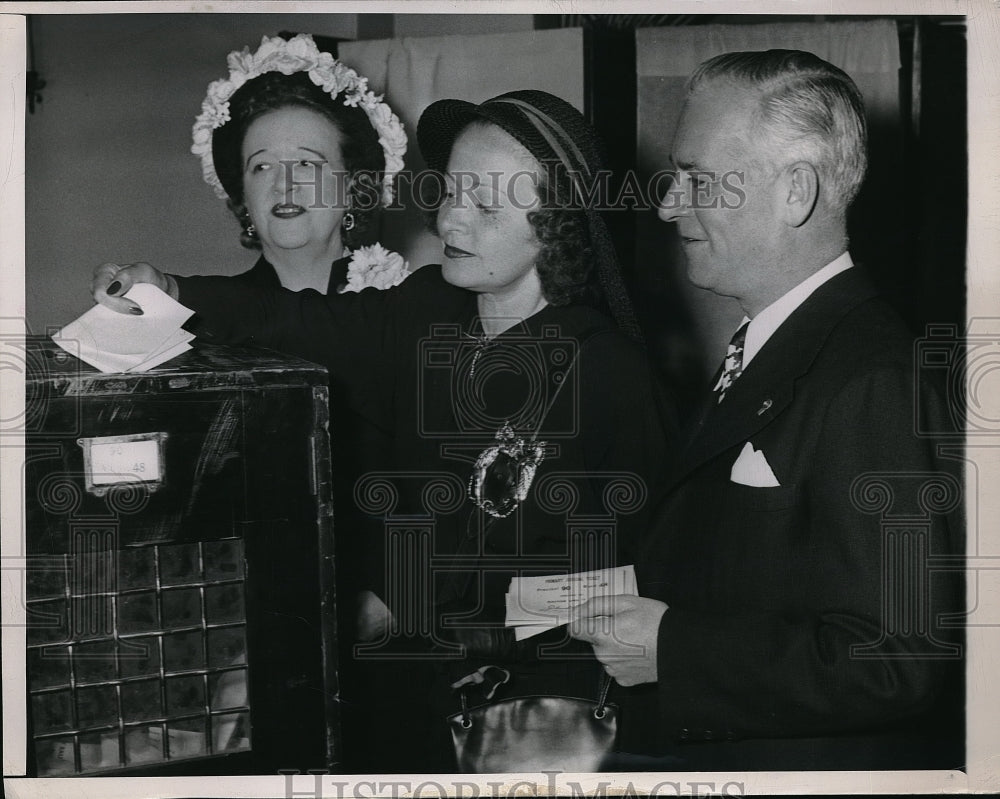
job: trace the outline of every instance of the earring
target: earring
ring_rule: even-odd
[[[248,238],[253,239],[257,239],[257,233],[255,225],[251,222],[248,222],[244,228],[244,233]]]
[[[346,232],[350,231],[355,228],[356,222],[355,218],[352,212],[347,212],[344,216],[342,222],[342,229]]]

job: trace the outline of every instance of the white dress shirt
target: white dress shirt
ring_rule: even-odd
[[[747,329],[741,366],[745,369],[753,358],[785,320],[818,288],[834,276],[854,266],[849,253],[845,251],[834,260],[802,282],[763,310],[752,319]],[[742,324],[750,318],[744,317]]]

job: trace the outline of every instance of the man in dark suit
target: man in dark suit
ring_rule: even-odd
[[[945,408],[915,375],[912,337],[847,253],[846,212],[866,173],[866,126],[861,95],[847,74],[807,52],[729,53],[704,63],[692,77],[671,153],[678,179],[659,216],[678,225],[692,283],[739,301],[746,315],[683,449],[637,569],[641,597],[613,596],[582,605],[570,633],[593,644],[597,656],[624,690],[621,747],[656,758],[621,758],[617,766],[634,769],[851,769],[960,767],[961,741],[961,650],[954,629],[962,599],[960,574],[931,567],[962,548],[960,469],[914,431],[929,429]]]

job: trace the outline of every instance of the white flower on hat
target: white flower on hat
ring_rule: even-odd
[[[230,121],[229,101],[233,94],[249,80],[265,73],[278,71],[286,75],[306,71],[313,83],[335,98],[342,94],[345,106],[361,106],[377,134],[384,153],[385,163],[382,184],[382,204],[387,207],[393,200],[393,179],[402,167],[407,144],[407,138],[401,122],[380,96],[369,91],[367,80],[326,52],[321,52],[309,34],[300,34],[287,41],[279,37],[264,36],[257,51],[251,55],[248,47],[229,53],[227,63],[230,73],[227,79],[216,80],[209,85],[207,94],[193,128],[191,152],[201,158],[203,177],[221,199],[228,196],[216,172],[212,156],[212,132]]]

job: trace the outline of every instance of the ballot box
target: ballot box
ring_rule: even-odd
[[[34,776],[132,774],[274,774],[281,770],[336,769],[340,762],[327,376],[320,366],[268,351],[197,345],[195,349],[145,374],[101,374],[43,338],[26,341],[25,527],[27,636],[26,657],[28,773]]]

